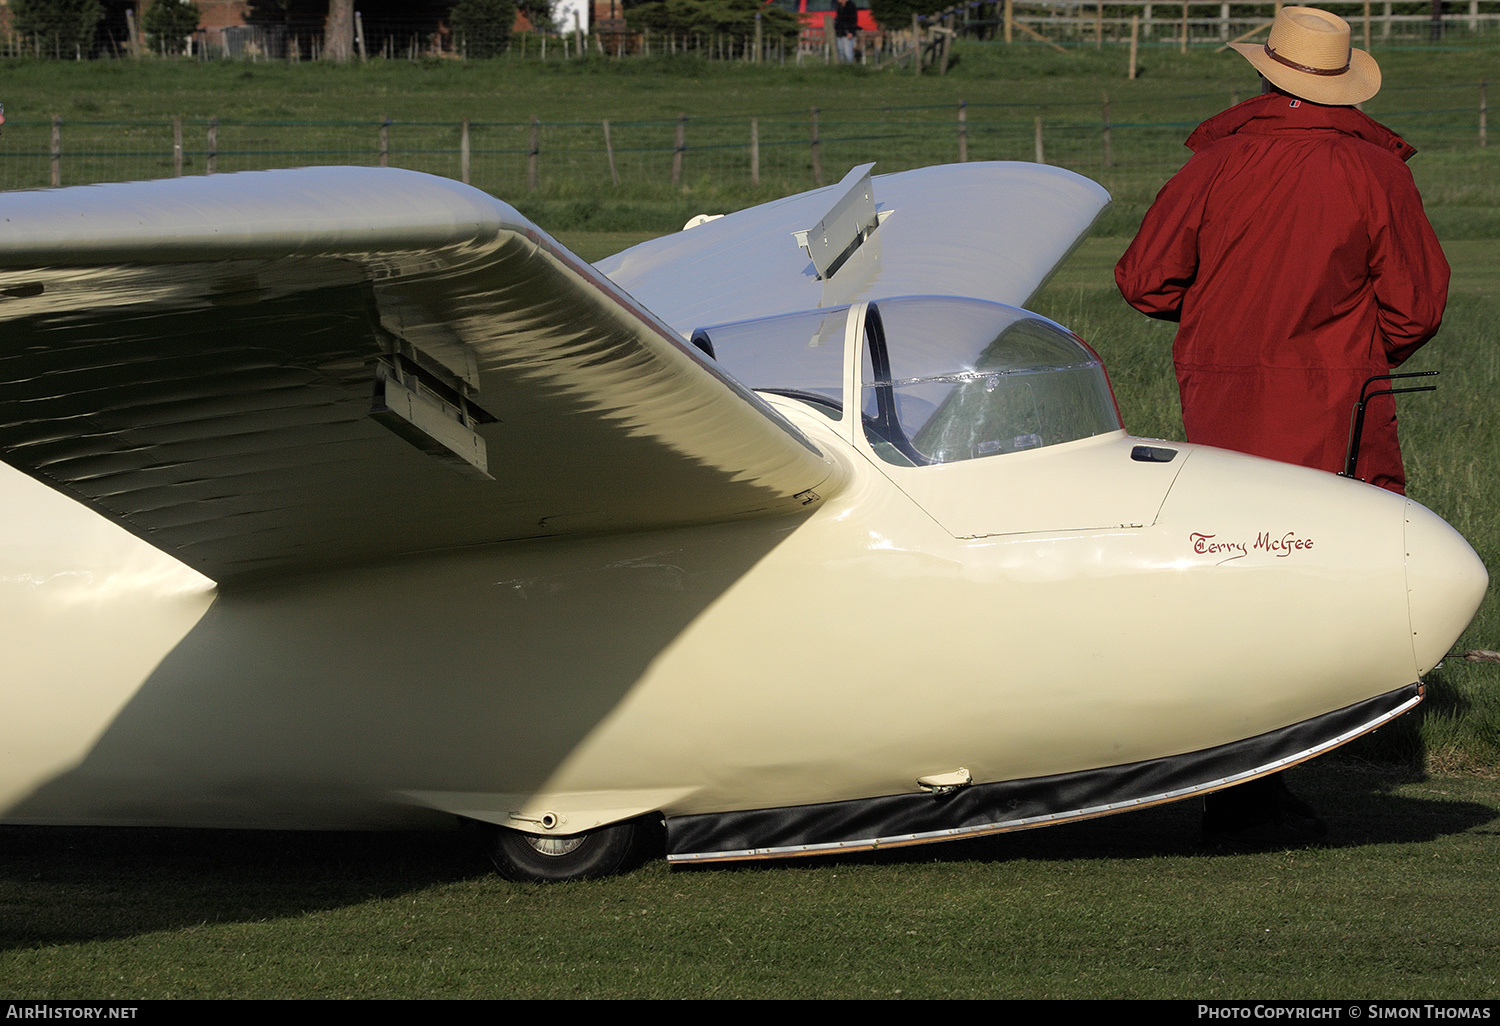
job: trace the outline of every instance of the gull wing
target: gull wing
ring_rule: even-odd
[[[830,474],[830,460],[792,424],[687,344],[660,319],[502,202],[450,180],[389,168],[308,168],[5,194],[0,204],[0,457],[219,581],[396,557],[416,551],[555,534],[649,528],[796,510]]]
[[[1060,168],[1021,162],[985,162],[936,166],[870,178],[879,225],[834,273],[821,277],[818,263],[799,244],[798,235],[825,224],[860,187],[869,166],[853,169],[842,183],[754,207],[628,249],[595,265],[684,336],[697,327],[899,295],[959,295],[1023,307],[1078,244],[1110,202],[1109,194],[1095,182]]]

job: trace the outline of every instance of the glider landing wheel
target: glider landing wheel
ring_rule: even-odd
[[[625,869],[651,832],[644,821],[634,820],[609,825],[579,835],[559,837],[537,835],[488,824],[482,826],[481,843],[499,873],[508,879],[525,882],[552,882],[605,877]]]

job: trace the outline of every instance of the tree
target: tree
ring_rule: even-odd
[[[354,50],[354,0],[329,0],[322,53],[322,58],[342,62],[346,62],[352,59]]]
[[[759,0],[656,0],[626,7],[626,17],[630,25],[676,34],[700,33],[705,35],[720,33],[738,36],[752,36],[755,30],[755,16],[761,14],[762,34],[768,38],[795,36],[800,31],[797,16],[776,6],[762,5]]]
[[[879,24],[886,29],[896,29],[909,28],[913,14],[924,16],[936,13],[953,6],[952,0],[870,0],[871,13]]]
[[[537,30],[551,32],[554,27],[554,10],[556,5],[555,0],[513,0],[515,9],[523,14]]]
[[[176,54],[183,52],[187,38],[197,29],[201,19],[201,12],[194,0],[154,0],[145,13],[142,26],[148,35],[149,46],[155,51]]]
[[[11,0],[10,6],[13,29],[36,45],[44,55],[64,55],[71,57],[80,49],[86,53],[92,50],[95,31],[103,13],[99,0]]]
[[[515,17],[515,7],[510,0],[461,0],[453,9],[450,18],[455,48],[469,57],[482,58],[497,56],[503,52],[509,40]]]
[[[328,12],[328,0],[246,0],[246,21],[250,24],[268,25],[277,24],[284,25],[290,30],[321,33],[326,24]]]

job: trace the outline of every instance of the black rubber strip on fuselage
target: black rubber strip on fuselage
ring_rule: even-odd
[[[670,861],[702,861],[795,856],[944,840],[987,833],[1044,826],[1172,801],[1224,787],[1314,757],[1385,723],[1420,702],[1422,684],[1415,683],[1383,695],[1255,737],[1191,753],[1104,768],[1020,780],[972,785],[940,797],[923,792],[800,806],[668,817],[667,848]]]

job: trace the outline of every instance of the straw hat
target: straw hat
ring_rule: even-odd
[[[1266,44],[1231,44],[1271,83],[1285,92],[1317,104],[1334,105],[1354,105],[1375,96],[1381,86],[1381,74],[1376,60],[1364,51],[1352,48],[1350,27],[1342,17],[1309,7],[1284,7],[1277,13]]]

